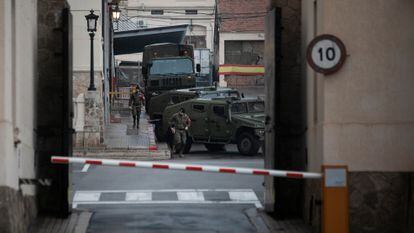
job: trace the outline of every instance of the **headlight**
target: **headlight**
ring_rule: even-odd
[[[255,134],[259,136],[260,137],[264,137],[265,133],[264,129],[255,129]]]

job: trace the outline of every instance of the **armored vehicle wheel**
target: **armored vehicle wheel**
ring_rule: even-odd
[[[192,145],[192,140],[191,138],[187,136],[187,141],[183,152],[184,154],[188,154],[190,152]]]
[[[237,145],[239,153],[243,154],[244,155],[253,155],[257,154],[260,147],[260,143],[259,142],[251,133],[245,132],[246,133],[242,133],[238,138]]]
[[[159,142],[164,142],[166,139],[166,135],[162,134],[162,127],[161,123],[156,123],[155,126],[154,130],[155,136]]]
[[[225,145],[223,144],[213,144],[207,143],[205,144],[204,144],[206,148],[209,152],[212,152],[225,151]]]

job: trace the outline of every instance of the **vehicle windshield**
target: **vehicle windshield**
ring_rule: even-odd
[[[152,65],[150,69],[150,74],[155,75],[179,74],[189,74],[193,73],[193,67],[192,62],[190,59],[184,58],[180,58],[176,59],[161,59],[153,60]]]
[[[235,114],[247,113],[247,107],[246,103],[235,103],[231,105],[231,111],[234,115]]]
[[[251,113],[260,113],[264,112],[265,108],[264,102],[249,102],[248,105],[248,112]]]

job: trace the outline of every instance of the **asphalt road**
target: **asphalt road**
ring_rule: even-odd
[[[94,212],[87,232],[258,232],[257,227],[247,213],[260,207],[263,199],[263,177],[257,176],[165,170],[157,169],[146,169],[73,165],[71,169],[73,207]],[[195,145],[190,153],[184,158],[170,160],[170,162],[206,165],[213,165],[263,168],[263,157],[260,155],[249,157],[239,155],[234,146],[227,146],[227,151],[218,153],[210,154],[200,145]]]

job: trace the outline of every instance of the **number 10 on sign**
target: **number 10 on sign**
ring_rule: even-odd
[[[344,45],[341,40],[334,36],[330,35],[321,35],[312,40],[308,47],[307,54],[307,59],[310,66],[317,72],[325,74],[330,74],[335,72],[339,70],[343,64],[345,60],[346,56],[346,50]]]

